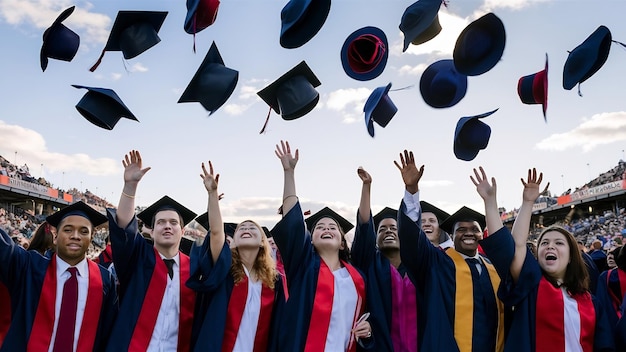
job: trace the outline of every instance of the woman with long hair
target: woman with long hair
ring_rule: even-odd
[[[267,237],[259,224],[251,220],[247,220],[238,224],[234,233],[232,247],[226,242],[223,222],[220,209],[218,188],[219,174],[214,174],[213,165],[209,160],[209,170],[202,164],[202,178],[208,194],[208,208],[209,230],[203,246],[194,246],[191,255],[191,276],[186,285],[198,292],[192,341],[194,351],[266,351],[270,334],[269,330],[275,298],[276,286],[279,281]]]
[[[43,255],[46,255],[49,250],[51,254],[54,250],[54,236],[53,231],[50,225],[45,221],[40,224],[34,232],[30,242],[29,250],[34,250],[38,252]]]

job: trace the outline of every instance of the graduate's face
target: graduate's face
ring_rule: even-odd
[[[153,228],[151,232],[151,237],[153,238],[155,246],[166,247],[178,246],[182,236],[183,225],[181,222],[179,214],[175,211],[171,210],[163,210],[156,213],[155,215]]]
[[[396,219],[390,218],[385,218],[380,221],[377,232],[377,244],[380,250],[399,250],[400,244],[398,237],[397,223]]]
[[[336,221],[331,218],[320,218],[313,229],[312,238],[312,242],[314,246],[318,251],[323,249],[338,250],[342,248],[342,233]]]
[[[570,261],[570,249],[566,238],[563,233],[556,231],[547,231],[540,239],[538,246],[538,261],[540,266],[547,275],[557,280],[563,280],[568,265]]]
[[[257,248],[261,247],[262,243],[263,232],[254,222],[250,221],[245,221],[239,224],[234,234],[233,241],[233,246],[239,248]]]
[[[617,265],[615,261],[614,255],[611,251],[611,253],[607,254],[607,264],[609,268],[615,268]]]
[[[83,260],[91,242],[92,236],[92,224],[87,218],[77,215],[70,215],[63,219],[59,224],[56,232],[56,236],[54,242],[56,246],[56,252],[59,257],[70,265],[74,265]]]
[[[423,212],[421,218],[421,226],[422,230],[426,235],[430,242],[437,246],[439,245],[439,234],[440,230],[439,226],[439,222],[437,218],[434,213],[430,212]]]
[[[478,241],[483,239],[483,235],[482,230],[477,221],[458,221],[454,227],[454,248],[459,252],[468,256],[472,256],[476,255],[478,246]]]

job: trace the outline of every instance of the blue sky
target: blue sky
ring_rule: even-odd
[[[299,149],[301,158],[296,171],[297,190],[304,208],[315,212],[327,204],[354,222],[361,186],[356,170],[361,165],[372,174],[372,210],[398,206],[403,193],[403,183],[393,163],[403,149],[414,150],[418,164],[426,164],[421,184],[422,198],[451,213],[463,205],[485,211],[469,177],[474,167],[482,166],[498,180],[500,205],[510,210],[519,206],[522,188],[519,180],[531,166],[544,172],[554,194],[581,185],[617,164],[624,156],[626,129],[624,86],[626,51],[614,43],[604,66],[581,86],[583,96],[562,89],[562,72],[568,51],[576,47],[600,25],[608,26],[615,40],[626,42],[625,2],[616,0],[593,1],[581,0],[501,0],[471,1],[452,0],[438,12],[443,30],[434,40],[402,52],[403,35],[398,28],[403,11],[414,1],[382,0],[334,0],[324,26],[314,38],[298,49],[284,49],[279,45],[280,11],[288,1],[222,0],[215,24],[196,35],[197,54],[192,51],[193,37],[184,32],[185,1],[136,0],[130,1],[0,0],[0,37],[4,45],[1,69],[3,98],[0,116],[0,155],[20,165],[29,164],[32,176],[43,176],[59,188],[85,188],[116,204],[122,187],[122,158],[131,148],[141,151],[145,165],[153,167],[139,186],[137,204],[147,206],[167,193],[199,214],[206,210],[206,192],[199,177],[201,162],[211,160],[221,176],[220,187],[225,196],[221,203],[226,222],[251,218],[270,228],[280,218],[275,214],[282,197],[282,170],[273,146],[283,138]],[[468,92],[460,103],[448,109],[434,109],[425,104],[418,89],[422,71],[436,60],[451,59],[456,39],[466,25],[489,11],[495,13],[504,23],[507,40],[501,61],[488,73],[468,78]],[[300,119],[287,122],[272,112],[266,134],[259,134],[269,108],[256,93],[304,59],[322,82],[318,107]],[[159,35],[163,41],[134,59],[124,61],[120,52],[107,52],[99,68],[93,73],[87,70],[97,59],[119,10],[169,11]],[[226,104],[210,117],[199,103],[176,104],[214,40],[227,66],[239,71],[238,85]],[[384,72],[372,81],[357,81],[344,74],[339,53],[347,35],[364,26],[375,26],[387,33],[390,55]],[[72,84],[113,89],[140,121],[122,119],[111,132],[89,124],[74,108],[86,91],[73,88]],[[63,10],[74,4],[77,10],[63,23],[81,36],[80,49],[72,62],[51,60],[45,73],[38,63],[43,32]],[[470,162],[455,159],[452,146],[457,119],[498,109],[496,113],[482,120],[493,129],[488,147]],[[377,125],[375,139],[368,136],[363,120],[363,106],[371,91],[390,82],[394,88],[416,86],[389,94],[399,111],[385,129]],[[549,93],[547,123],[543,119],[540,105],[522,105],[516,91],[518,78],[543,70],[545,53],[549,56]]]

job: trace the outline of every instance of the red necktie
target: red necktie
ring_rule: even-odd
[[[76,267],[71,267],[66,270],[71,274],[69,279],[65,282],[63,292],[61,305],[54,345],[53,352],[68,352],[73,351],[74,333],[75,329],[78,293],[78,283],[76,275],[77,271]]]

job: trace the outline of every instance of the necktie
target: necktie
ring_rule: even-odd
[[[466,261],[467,262],[469,266],[473,276],[474,276],[478,279],[480,277],[480,273],[478,270],[477,265],[480,265],[480,262],[475,258],[467,258]]]
[[[77,270],[74,266],[67,269],[71,276],[65,283],[63,290],[61,305],[54,345],[53,352],[64,352],[73,351],[74,334],[76,321],[76,315],[78,295],[78,283],[76,275]]]
[[[168,274],[171,280],[173,277],[173,271],[174,259],[163,259],[166,266],[168,270]]]

